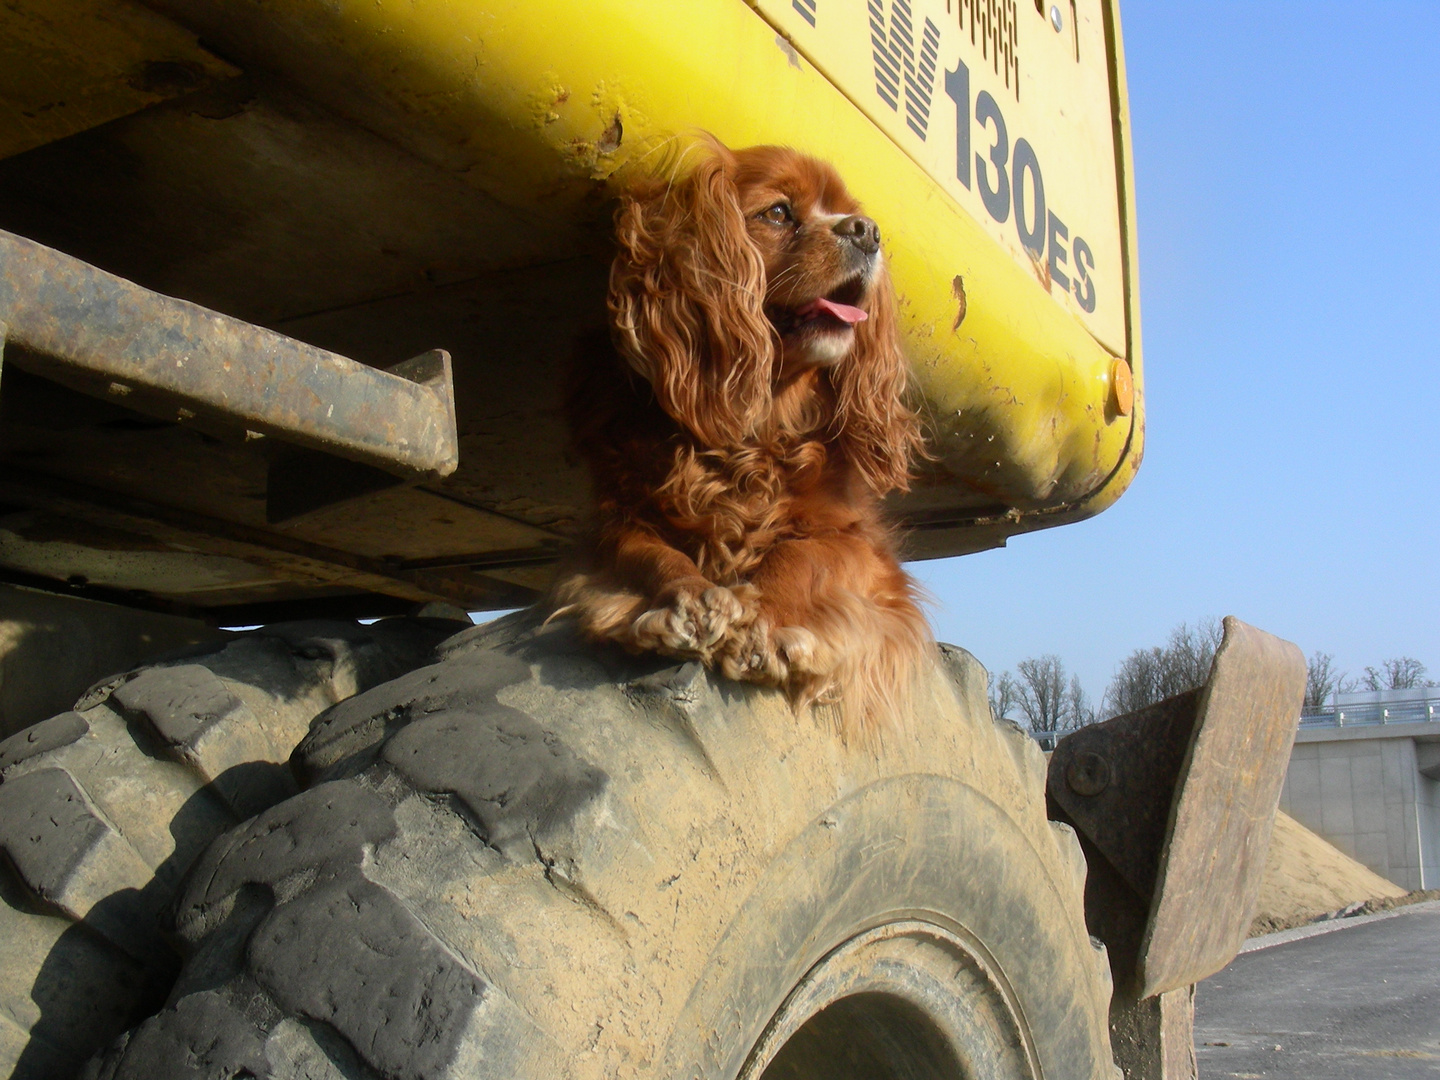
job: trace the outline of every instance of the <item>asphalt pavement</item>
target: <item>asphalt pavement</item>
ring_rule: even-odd
[[[1440,1075],[1440,903],[1426,903],[1377,919],[1241,954],[1224,970],[1201,983],[1197,989],[1195,1039],[1201,1080],[1436,1080]]]

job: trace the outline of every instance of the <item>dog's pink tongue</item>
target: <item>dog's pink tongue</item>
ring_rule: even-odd
[[[847,324],[853,324],[861,322],[868,318],[868,314],[863,310],[857,307],[836,303],[824,298],[820,298],[798,310],[797,314],[803,318],[822,312],[830,315]]]

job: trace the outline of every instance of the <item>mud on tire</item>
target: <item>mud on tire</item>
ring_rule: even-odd
[[[991,723],[981,666],[957,649],[920,690],[908,733],[877,748],[844,745],[820,715],[795,717],[778,694],[714,680],[699,668],[632,660],[580,645],[564,626],[524,632],[511,639],[470,631],[447,643],[445,659],[336,706],[319,719],[295,756],[315,784],[223,836],[198,863],[178,907],[178,927],[195,948],[168,1004],[89,1067],[90,1078],[232,1077],[457,1079],[582,1077],[753,1078],[871,1075],[1114,1078],[1107,1031],[1108,969],[1082,924],[1083,862],[1070,834],[1045,820],[1042,755],[1029,739]]]
[[[299,790],[286,760],[316,714],[333,703],[419,666],[458,625],[447,620],[392,619],[366,627],[349,621],[312,621],[271,626],[117,676],[92,688],[73,708],[0,742],[0,1048],[0,1075],[28,1078],[71,1077],[95,1051],[162,1004],[181,963],[161,920],[185,873],[216,835]]]

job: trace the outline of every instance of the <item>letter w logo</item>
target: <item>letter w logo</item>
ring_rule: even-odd
[[[892,110],[899,111],[899,97],[903,85],[907,125],[921,140],[925,140],[938,56],[940,31],[929,18],[925,18],[917,65],[910,0],[892,0],[887,33],[885,15],[885,0],[868,0],[868,8],[877,93]]]

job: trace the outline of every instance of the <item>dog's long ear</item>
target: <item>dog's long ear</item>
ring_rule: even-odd
[[[856,341],[852,352],[831,370],[837,396],[835,423],[837,435],[847,457],[873,491],[882,495],[891,490],[909,490],[911,459],[924,453],[923,438],[917,416],[904,402],[908,368],[899,344],[895,295],[889,277],[882,267],[865,307],[870,318],[856,326]]]
[[[670,183],[654,181],[634,186],[623,198],[615,219],[619,250],[612,265],[608,300],[615,344],[628,363],[650,383],[661,407],[709,447],[733,446],[754,432],[764,419],[775,355],[774,333],[762,309],[766,285],[763,258],[750,240],[732,176],[731,156],[717,144],[687,177]]]

